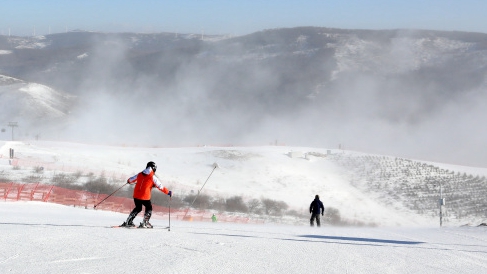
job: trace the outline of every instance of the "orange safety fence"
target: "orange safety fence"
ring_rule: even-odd
[[[5,201],[39,201],[60,204],[68,206],[80,207],[93,209],[96,204],[96,210],[104,210],[129,214],[134,207],[134,203],[132,198],[113,196],[107,198],[108,194],[100,194],[79,190],[68,189],[52,185],[46,185],[38,183],[28,183],[22,184],[11,182],[0,182],[0,196]],[[204,221],[211,222],[212,212],[201,210],[189,209],[171,208],[171,218],[176,220],[195,221]],[[238,216],[229,216],[219,213],[218,216],[218,222],[249,223],[264,223],[264,220]],[[153,217],[159,219],[168,218],[170,208],[153,204]],[[106,200],[100,203],[105,198]]]

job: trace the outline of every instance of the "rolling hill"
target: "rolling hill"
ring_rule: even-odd
[[[91,184],[100,185],[92,191],[100,191],[107,183],[110,187],[102,190],[107,194],[124,184],[127,178],[142,170],[148,161],[155,161],[158,166],[158,173],[163,183],[175,192],[173,207],[187,208],[192,199],[184,199],[199,192],[216,162],[219,166],[204,187],[195,208],[225,212],[225,202],[239,196],[245,205],[243,210],[230,210],[230,214],[247,214],[273,222],[306,223],[309,204],[317,193],[326,206],[327,222],[337,225],[405,226],[416,225],[439,225],[439,212],[440,184],[442,188],[442,197],[446,199],[446,204],[443,208],[443,223],[448,226],[485,224],[487,205],[484,198],[487,191],[486,169],[448,165],[381,155],[374,155],[350,151],[303,147],[272,146],[256,147],[201,147],[161,148],[104,146],[74,143],[33,141],[29,142],[3,142],[0,151],[5,160],[1,162],[0,180],[5,182],[32,183],[37,182],[71,187]],[[277,210],[266,214],[264,199],[285,203]],[[14,167],[5,158],[10,148],[14,149],[16,154]],[[132,191],[127,186],[120,194],[130,196]],[[256,202],[258,206],[252,209],[251,204]]]
[[[69,120],[52,129],[36,121],[41,128],[19,127],[21,135],[40,135],[49,140],[53,139],[73,141],[178,146],[217,144],[253,145],[275,143],[301,146],[332,147],[342,144],[354,150],[465,165],[486,166],[487,153],[475,153],[487,133],[477,122],[487,117],[483,103],[487,99],[486,86],[487,35],[481,33],[449,32],[429,30],[352,30],[317,27],[298,27],[283,29],[270,29],[238,37],[165,33],[144,34],[136,33],[100,33],[79,31],[32,37],[18,37],[0,36],[0,74],[33,84],[45,86],[59,93],[76,96],[68,111],[65,100],[55,100],[61,105],[52,107]],[[134,132],[146,131],[142,121],[149,121],[156,129],[142,135],[126,134],[128,127]],[[45,111],[27,111],[18,99],[18,111],[45,115]],[[17,112],[5,112],[5,123],[16,118]]]

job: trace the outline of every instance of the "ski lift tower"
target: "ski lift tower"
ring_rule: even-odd
[[[445,204],[445,198],[443,198],[442,193],[442,185],[440,181],[439,183],[439,189],[440,193],[439,204],[440,215],[439,213],[440,219],[440,227],[442,226],[442,222],[443,214],[442,209]]]
[[[12,142],[14,139],[14,127],[18,127],[18,123],[16,122],[9,122],[8,126],[12,128]]]

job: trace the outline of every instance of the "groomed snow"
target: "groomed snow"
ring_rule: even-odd
[[[149,230],[110,228],[113,224],[119,224],[126,218],[124,214],[78,208],[39,202],[6,202],[0,201],[0,212],[2,219],[0,223],[1,246],[0,251],[0,273],[244,273],[485,273],[487,269],[487,227],[360,228],[291,226],[264,224],[260,225],[171,221],[171,231],[164,229],[168,224],[168,220],[153,220],[156,229]],[[135,221],[142,220],[139,215]]]

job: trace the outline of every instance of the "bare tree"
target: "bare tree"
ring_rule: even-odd
[[[249,213],[260,214],[262,214],[263,208],[262,208],[263,206],[260,200],[256,199],[253,199],[249,201],[248,205]]]
[[[266,215],[282,216],[283,211],[287,210],[288,206],[285,202],[272,200],[272,199],[263,198],[262,201],[263,208],[265,212]]]
[[[249,210],[247,206],[244,202],[242,197],[240,196],[233,196],[233,197],[226,199],[226,210],[232,212],[240,212],[245,213]]]

